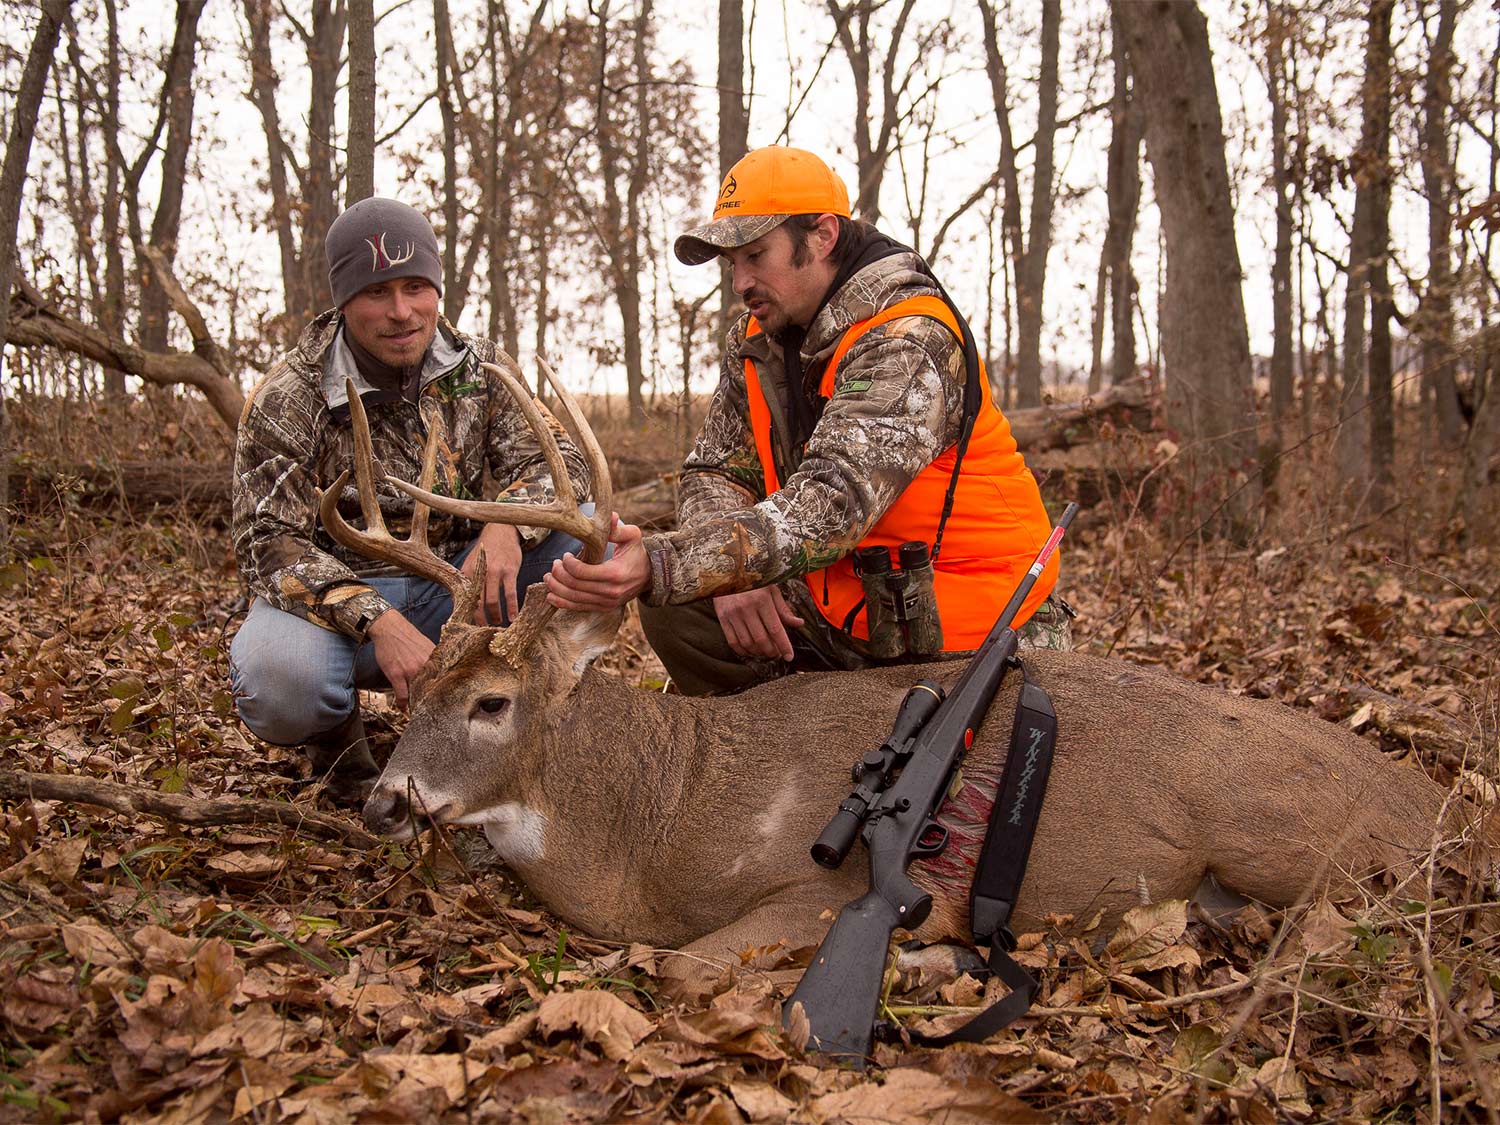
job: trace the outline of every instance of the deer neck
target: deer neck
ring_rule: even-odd
[[[671,914],[677,907],[660,889],[661,874],[674,869],[674,852],[685,844],[682,834],[697,818],[688,812],[702,803],[705,780],[721,776],[749,734],[743,704],[734,699],[698,700],[641,691],[612,676],[588,670],[565,705],[557,708],[543,735],[539,766],[523,783],[521,801],[501,813],[525,831],[514,839],[537,841],[536,848],[499,849],[541,901],[572,923],[602,935],[621,932],[625,919],[636,921],[655,912]]]

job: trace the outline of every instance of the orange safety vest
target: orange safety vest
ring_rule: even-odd
[[[934,567],[934,587],[944,634],[944,651],[966,651],[979,647],[1052,530],[1036,482],[1019,452],[1005,416],[993,405],[988,380],[981,366],[981,407],[959,472],[954,504]],[[914,539],[933,545],[958,451],[955,443],[921,471],[857,546],[896,546]],[[834,396],[837,368],[848,351],[863,333],[896,318],[925,315],[941,322],[957,336],[962,335],[953,312],[944,301],[931,295],[905,299],[846,329],[826,367],[817,393],[826,400]],[[864,598],[863,585],[854,570],[852,554],[806,576],[816,605],[831,624],[842,630]],[[780,488],[772,453],[770,411],[752,360],[744,359],[749,418],[768,496]],[[1055,554],[1019,610],[1014,623],[1017,628],[1035,612],[1057,581],[1058,559]],[[851,632],[859,639],[869,639],[863,607],[853,616]],[[746,337],[762,331],[752,316]]]

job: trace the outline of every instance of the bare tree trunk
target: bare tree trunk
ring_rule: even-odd
[[[899,97],[915,68],[905,68],[906,77],[898,87],[897,78],[904,70],[897,63],[897,52],[902,44],[906,25],[915,5],[915,0],[902,0],[902,6],[888,37],[888,46],[881,69],[881,117],[878,129],[872,133],[871,107],[872,65],[876,50],[870,31],[871,16],[882,5],[865,0],[854,0],[841,4],[836,0],[826,0],[827,8],[835,24],[835,34],[850,65],[855,88],[854,134],[858,182],[853,208],[859,217],[873,224],[878,223],[880,216],[880,193],[885,169],[895,141],[899,114]]]
[[[625,245],[627,276],[632,280],[625,294],[634,307],[627,319],[633,319],[637,328],[632,332],[627,326],[625,347],[630,415],[632,423],[644,422],[644,364],[640,341],[639,280],[642,270],[642,202],[649,172],[650,138],[653,131],[652,116],[648,97],[649,81],[648,41],[651,30],[652,0],[638,0],[639,4],[635,29],[634,50],[635,93],[636,97],[635,150],[628,181],[626,207],[627,239]]]
[[[1428,202],[1429,271],[1419,310],[1419,328],[1425,401],[1435,414],[1437,439],[1443,448],[1454,449],[1462,443],[1464,424],[1458,401],[1455,377],[1452,244],[1455,172],[1450,137],[1449,113],[1452,102],[1453,37],[1457,18],[1457,0],[1438,0],[1438,30],[1430,52],[1424,91],[1421,126],[1423,179]]]
[[[150,230],[149,245],[164,254],[169,264],[174,260],[180,224],[188,155],[191,147],[194,100],[192,81],[195,68],[198,24],[206,0],[181,0],[177,7],[177,26],[166,72],[167,127],[162,155],[161,187]],[[141,290],[139,335],[144,348],[161,352],[167,348],[169,300],[149,268],[138,269]]]
[[[1102,354],[1105,316],[1109,290],[1108,283],[1109,272],[1107,266],[1108,249],[1102,247],[1096,276],[1095,295],[1091,318],[1091,344],[1090,363],[1085,391],[1091,395],[1098,393],[1102,385]]]
[[[1140,105],[1132,87],[1124,39],[1112,15],[1112,57],[1116,92],[1111,105],[1112,128],[1107,175],[1107,196],[1109,213],[1104,256],[1108,275],[1112,349],[1109,383],[1120,383],[1134,377],[1136,365],[1134,314],[1137,287],[1131,261],[1141,192],[1140,153],[1144,127]]]
[[[62,23],[71,9],[71,0],[44,0],[34,36],[24,66],[12,113],[3,163],[0,167],[0,298],[0,360],[9,332],[10,297],[16,273],[18,227],[26,171],[40,107]],[[4,371],[0,369],[0,561],[8,561],[11,553],[8,514],[9,494],[8,471],[3,471],[10,459],[10,432],[5,406]]]
[[[1274,439],[1277,450],[1282,446],[1282,424],[1293,408],[1292,227],[1291,171],[1288,165],[1287,142],[1288,116],[1287,112],[1285,55],[1289,38],[1288,16],[1278,0],[1267,0],[1266,50],[1267,54],[1267,84],[1271,105],[1272,156],[1272,185],[1275,196],[1276,231],[1272,275],[1273,349],[1271,361],[1271,396]]]
[[[1058,0],[1043,0],[1041,29],[1042,55],[1039,89],[1038,127],[1034,140],[1035,157],[1030,218],[1026,255],[1017,271],[1018,301],[1018,368],[1017,385],[1021,407],[1041,404],[1041,370],[1040,343],[1047,262],[1050,249],[1054,188],[1054,142],[1057,114],[1060,5]]]
[[[343,0],[313,0],[311,30],[295,25],[306,52],[310,82],[310,92],[307,119],[308,149],[301,179],[301,266],[307,306],[299,312],[298,321],[305,322],[333,304],[323,249],[327,231],[339,212],[335,156],[334,117],[340,65],[348,18]]]
[[[1386,253],[1379,233],[1385,224],[1377,219],[1381,196],[1377,181],[1388,176],[1384,155],[1388,146],[1390,87],[1390,28],[1394,0],[1370,0],[1365,65],[1361,94],[1362,117],[1361,140],[1350,161],[1356,188],[1346,279],[1345,315],[1338,448],[1340,470],[1347,487],[1356,490],[1370,477],[1372,423],[1361,415],[1372,405],[1365,317],[1371,308],[1373,264]]]
[[[1248,536],[1259,498],[1251,366],[1222,124],[1205,19],[1195,3],[1166,0],[1113,0],[1114,13],[1126,38],[1128,55],[1145,116],[1147,153],[1152,165],[1165,245],[1166,283],[1161,316],[1162,353],[1166,371],[1167,422],[1180,437],[1188,493],[1185,506],[1202,527],[1242,540]]]
[[[452,90],[449,75],[449,59],[455,55],[447,0],[433,0],[436,61],[436,90],[442,122],[444,240],[443,250],[444,314],[451,323],[457,320],[462,308],[462,295],[459,291],[457,245],[459,234],[459,212],[457,190],[456,124]]]
[[[69,69],[72,80],[72,99],[74,111],[77,172],[76,192],[72,186],[72,174],[68,171],[69,191],[68,210],[74,226],[76,245],[81,268],[76,287],[80,308],[84,306],[84,292],[89,294],[88,303],[95,319],[104,300],[93,225],[99,209],[95,196],[92,174],[91,137],[93,125],[88,113],[89,99],[85,91],[85,65],[78,42],[76,25],[70,14],[67,19]],[[66,120],[62,97],[62,71],[60,67],[53,73],[60,123]],[[65,159],[65,170],[74,161]]]
[[[745,59],[744,50],[744,0],[719,0],[717,85],[718,89],[718,144],[720,181],[748,149],[749,111],[744,84]],[[738,299],[732,288],[731,273],[726,265],[721,264],[720,294],[721,300],[719,321],[721,332],[727,333],[738,314]]]
[[[106,144],[106,180],[101,209],[101,237],[104,247],[104,290],[102,303],[98,313],[99,322],[106,332],[117,337],[122,334],[125,321],[125,274],[120,242],[120,219],[122,163],[116,145]],[[117,15],[115,0],[103,0],[106,19],[106,89],[100,112],[101,129],[108,138],[118,136],[120,131],[120,87],[121,69]],[[124,372],[111,366],[104,369],[104,386],[106,397],[113,399],[123,398],[126,390]]]
[[[293,210],[286,173],[287,154],[276,99],[279,80],[273,64],[270,42],[271,0],[244,0],[243,6],[250,31],[249,60],[251,75],[250,98],[259,113],[267,143],[268,161],[267,165],[272,204],[270,220],[277,236],[284,296],[284,320],[288,323],[305,319],[312,304],[306,285],[306,276],[300,261],[292,220]]]
[[[374,140],[376,108],[374,23],[373,0],[348,0],[349,79],[348,88],[348,123],[345,207],[374,195]]]
[[[1019,178],[1015,145],[1009,116],[1008,73],[998,45],[995,10],[989,0],[979,0],[985,44],[986,63],[1001,140],[1000,176],[1005,188],[1004,220],[1015,268],[1017,343],[1016,404],[1022,408],[1041,404],[1041,374],[1040,343],[1047,258],[1050,249],[1054,166],[1053,145],[1056,129],[1060,8],[1058,0],[1043,0],[1042,9],[1038,126],[1034,142],[1035,154],[1029,230],[1022,241]]]
[[[1382,509],[1389,500],[1394,484],[1393,360],[1391,335],[1394,301],[1389,282],[1389,227],[1392,175],[1390,165],[1392,61],[1390,31],[1394,1],[1376,0],[1371,5],[1371,52],[1368,58],[1367,78],[1379,83],[1373,99],[1364,106],[1370,114],[1371,193],[1369,290],[1371,305],[1370,349],[1367,369],[1370,400],[1370,460],[1374,486],[1373,502]]]
[[[519,350],[520,320],[511,275],[520,261],[513,248],[516,235],[515,205],[517,193],[511,184],[521,178],[526,166],[522,143],[527,91],[538,76],[527,73],[536,52],[547,0],[540,0],[532,12],[526,36],[518,48],[513,41],[506,5],[492,0],[488,6],[487,25],[490,44],[490,122],[484,127],[485,137],[470,137],[471,148],[486,154],[486,186],[488,190],[485,227],[489,257],[490,307],[489,334],[513,355]],[[500,52],[504,51],[505,73],[501,80]],[[455,68],[454,81],[461,89],[461,76]],[[478,120],[464,115],[465,122]]]
[[[1493,327],[1481,336],[1482,343],[1475,361],[1475,386],[1478,399],[1463,451],[1458,506],[1462,519],[1461,539],[1466,543],[1490,541],[1493,535],[1486,519],[1485,496],[1496,492],[1496,487],[1490,480],[1490,462],[1500,448],[1500,334]]]
[[[610,282],[622,317],[623,345],[630,422],[639,423],[645,415],[639,284],[639,229],[635,222],[646,171],[643,151],[648,131],[644,120],[639,123],[634,167],[623,161],[615,131],[617,124],[610,111],[609,64],[608,2],[598,7],[598,57],[595,129],[599,153],[604,205],[602,234],[607,254]],[[644,94],[646,74],[645,34],[650,12],[650,0],[640,0],[636,24],[635,61],[638,93]],[[626,200],[621,199],[619,182],[623,175],[626,181]]]

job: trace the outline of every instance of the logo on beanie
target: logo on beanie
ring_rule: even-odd
[[[393,256],[386,246],[386,235],[383,231],[378,237],[378,241],[366,237],[365,241],[372,251],[372,271],[383,271],[411,260],[415,254],[415,243],[409,240],[402,251]]]

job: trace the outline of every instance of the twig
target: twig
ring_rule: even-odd
[[[343,842],[361,849],[376,848],[381,842],[346,819],[274,800],[254,798],[201,799],[161,792],[102,779],[61,774],[0,770],[0,799],[11,800],[41,799],[96,806],[124,814],[145,814],[176,823],[198,826],[214,826],[274,823],[311,838]]]

